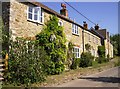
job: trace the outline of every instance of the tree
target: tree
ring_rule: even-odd
[[[113,49],[114,55],[119,56],[120,56],[120,34],[114,34],[116,35],[110,36],[111,42],[113,45]]]

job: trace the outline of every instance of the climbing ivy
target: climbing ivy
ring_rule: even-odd
[[[37,42],[38,42],[41,47],[42,45],[44,49],[49,57],[50,57],[51,61],[52,62],[49,62],[48,66],[50,67],[46,68],[46,72],[49,74],[58,74],[65,70],[64,64],[66,60],[66,44],[65,46],[66,41],[65,36],[63,32],[63,27],[58,25],[58,18],[55,16],[51,16],[49,21],[45,24],[44,28],[40,33],[36,35]]]

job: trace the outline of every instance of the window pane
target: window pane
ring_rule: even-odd
[[[77,30],[77,35],[78,33],[78,28]]]
[[[77,52],[79,53],[79,47]]]
[[[29,12],[31,12],[32,14],[33,7],[29,7]]]
[[[76,30],[75,28],[75,32],[76,34]]]
[[[35,8],[34,11],[35,14],[37,14],[39,10],[39,8]]]
[[[30,12],[28,15],[28,18],[32,20],[32,14]]]
[[[38,16],[36,15],[34,15],[34,20],[38,20]]]

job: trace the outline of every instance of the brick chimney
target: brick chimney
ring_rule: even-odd
[[[68,10],[66,8],[66,4],[61,3],[62,10],[61,8],[60,13],[60,14],[65,16],[68,17]]]
[[[84,28],[87,29],[88,29],[88,23],[87,25],[86,21],[83,21],[84,24],[83,25]]]
[[[97,25],[96,24],[94,28],[96,29],[94,30],[99,30],[99,28],[98,24]]]

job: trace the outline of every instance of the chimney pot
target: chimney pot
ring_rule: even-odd
[[[66,8],[66,4],[62,3],[61,4],[62,9],[60,10],[60,14],[65,16],[68,17],[68,10]]]
[[[96,25],[95,26],[95,30],[99,30],[99,28],[98,24]]]
[[[88,23],[87,25],[86,21],[83,21],[84,24],[83,25],[84,28],[87,29],[88,29]]]

